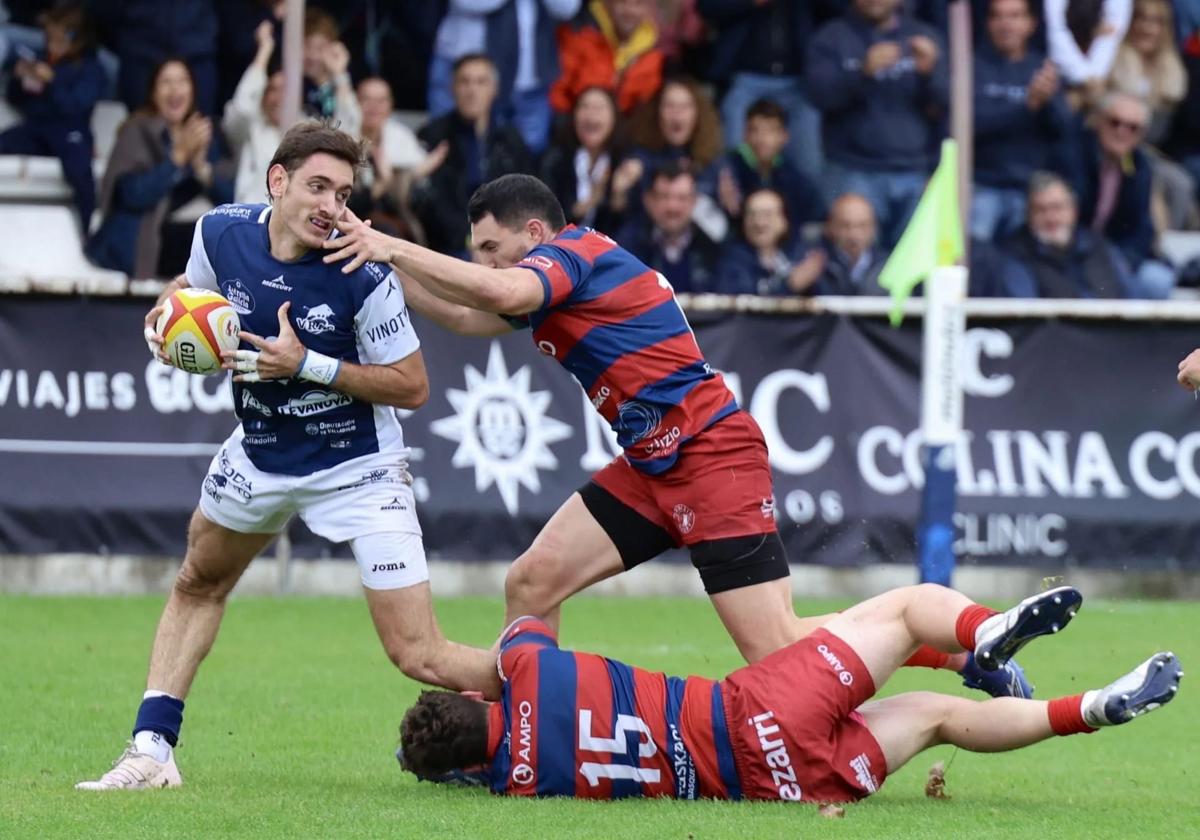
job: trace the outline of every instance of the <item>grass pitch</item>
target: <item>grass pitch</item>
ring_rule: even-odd
[[[879,794],[852,807],[840,821],[821,820],[812,807],[777,803],[515,801],[418,782],[400,772],[392,754],[400,715],[419,688],[390,667],[376,642],[363,602],[327,599],[233,599],[220,636],[189,697],[178,760],[186,783],[180,790],[107,794],[75,792],[73,782],[98,775],[121,750],[139,703],[148,648],[163,599],[51,599],[2,597],[0,609],[0,838],[206,837],[303,838],[333,837],[592,838],[930,837],[940,839],[970,837],[1200,837],[1200,688],[1185,679],[1180,696],[1169,708],[1120,729],[1055,740],[1015,753],[979,756],[942,747],[927,753],[889,779]],[[1200,604],[1087,601],[1077,620],[1061,636],[1033,642],[1019,657],[1044,698],[1100,686],[1162,648],[1177,652],[1186,670],[1200,668]],[[565,608],[563,643],[670,673],[718,677],[742,664],[706,601],[580,599]],[[502,610],[497,600],[443,600],[436,608],[448,636],[467,642],[489,645],[499,628]],[[905,668],[883,693],[920,688],[967,694],[952,674]],[[948,802],[925,799],[924,774],[936,759],[948,760]],[[798,609],[813,614],[846,605],[832,602],[799,602]]]

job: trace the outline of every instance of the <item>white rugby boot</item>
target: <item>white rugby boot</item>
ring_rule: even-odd
[[[100,779],[92,781],[81,781],[75,785],[75,789],[101,791],[123,789],[140,789],[178,787],[182,784],[182,779],[176,764],[173,751],[165,762],[158,761],[152,756],[135,751],[131,742],[122,754],[113,764],[112,769],[105,773]]]

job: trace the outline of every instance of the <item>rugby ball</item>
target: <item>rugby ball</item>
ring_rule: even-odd
[[[221,350],[237,350],[240,342],[238,335],[241,328],[239,316],[226,298],[217,292],[185,287],[175,292],[163,302],[163,311],[156,322],[156,330],[163,340],[163,349],[170,359],[172,365],[192,374],[211,375],[221,371]]]

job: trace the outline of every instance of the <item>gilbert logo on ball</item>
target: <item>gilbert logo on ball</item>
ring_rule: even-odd
[[[199,289],[187,288],[174,292],[163,304],[163,311],[156,324],[156,330],[163,339],[163,347],[173,365],[189,373],[204,375],[214,374],[221,370],[220,351],[225,350],[236,350],[239,344],[240,319],[229,301],[217,292]]]

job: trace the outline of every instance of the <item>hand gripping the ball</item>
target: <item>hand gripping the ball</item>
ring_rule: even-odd
[[[234,382],[249,383],[288,378],[298,375],[306,355],[306,349],[297,336],[287,317],[291,302],[285,302],[278,309],[278,336],[267,338],[242,330],[238,334],[241,339],[253,345],[255,350],[222,351],[222,367],[235,373]]]
[[[163,305],[157,305],[146,313],[144,321],[144,337],[151,355],[163,364],[170,365],[171,361],[163,348],[164,341],[157,328],[157,323],[164,310]]]

